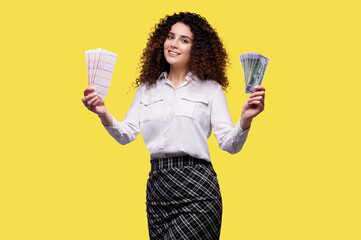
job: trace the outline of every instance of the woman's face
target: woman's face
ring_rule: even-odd
[[[193,38],[193,34],[189,26],[181,22],[177,22],[177,23],[173,25],[164,43],[164,54],[166,59],[168,63],[174,67],[187,67],[190,60],[191,54],[191,50]]]

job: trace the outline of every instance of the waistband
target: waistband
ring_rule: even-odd
[[[212,164],[206,160],[193,157],[189,155],[183,155],[185,156],[180,156],[164,158],[154,159],[151,160],[151,171],[159,170],[164,169],[176,168],[191,165],[202,165],[209,166]]]

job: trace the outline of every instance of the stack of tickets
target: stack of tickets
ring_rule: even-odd
[[[107,51],[103,49],[96,49],[92,50],[85,51],[86,62],[88,81],[89,86],[95,87],[95,90],[100,97],[106,98],[108,91],[113,72],[117,54]]]

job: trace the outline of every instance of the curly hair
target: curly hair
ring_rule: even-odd
[[[193,43],[191,49],[191,56],[189,64],[190,71],[202,80],[216,80],[225,91],[229,84],[226,74],[227,68],[229,65],[229,60],[228,55],[215,29],[213,29],[206,19],[198,14],[186,12],[182,12],[160,19],[159,23],[154,26],[154,31],[150,33],[147,44],[140,60],[140,74],[136,80],[135,85],[138,86],[143,83],[145,83],[150,86],[156,83],[157,79],[162,72],[166,71],[169,73],[170,67],[164,56],[164,43],[168,34],[172,26],[178,22],[184,23],[189,26],[194,36]]]

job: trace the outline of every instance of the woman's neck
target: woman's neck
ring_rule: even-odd
[[[185,78],[190,71],[189,68],[177,68],[170,66],[170,70],[168,75],[168,79],[172,82],[173,86],[176,87],[181,84],[181,83],[185,81]]]

